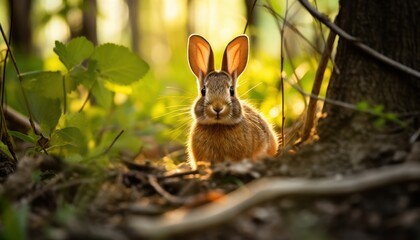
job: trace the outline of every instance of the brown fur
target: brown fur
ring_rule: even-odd
[[[231,41],[226,48],[220,73],[214,71],[212,49],[205,39],[197,35],[192,35],[189,40],[189,62],[193,73],[197,76],[199,89],[204,95],[197,98],[194,104],[193,111],[194,121],[192,125],[188,144],[191,164],[195,168],[196,161],[213,162],[219,162],[228,160],[237,161],[244,159],[256,160],[268,156],[274,156],[277,152],[278,144],[276,134],[258,111],[237,98],[236,91],[236,84],[237,78],[245,68],[248,56],[248,40],[246,36],[240,36]],[[235,90],[232,96],[231,89]]]

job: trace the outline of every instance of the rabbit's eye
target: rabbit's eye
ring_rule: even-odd
[[[202,97],[203,95],[204,97],[206,93],[206,89],[204,86],[201,90]]]
[[[234,93],[234,87],[232,86],[231,85],[229,89],[230,95],[230,96],[234,96],[235,91]]]

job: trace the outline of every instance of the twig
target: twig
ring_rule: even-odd
[[[296,90],[301,94],[317,100],[325,102],[335,106],[337,106],[356,111],[369,114],[376,116],[379,114],[371,109],[364,110],[358,109],[356,105],[349,103],[337,100],[335,100],[327,98],[320,97],[317,95],[313,95],[315,94],[305,92],[303,89],[296,84],[294,84],[287,78],[286,77],[286,81]],[[397,113],[393,113],[398,117],[403,117],[409,115],[420,115],[420,112],[415,112]]]
[[[357,109],[356,105],[340,101],[327,98],[320,97],[317,95],[313,95],[315,94],[305,92],[304,90],[295,84],[293,84],[290,80],[286,78],[286,81],[296,90],[301,94],[317,100],[319,100],[333,105],[342,107],[353,110],[357,110]]]
[[[148,180],[151,186],[162,196],[171,203],[179,205],[185,203],[185,201],[184,201],[180,198],[171,194],[164,189],[160,185],[157,180],[157,177],[152,175],[148,175]]]
[[[188,175],[192,175],[199,174],[199,170],[193,170],[189,171],[186,171],[174,173],[169,175],[159,176],[156,178],[160,179],[164,179],[171,178],[180,177]]]
[[[35,127],[34,121],[33,121],[31,109],[30,110],[28,98],[23,88],[22,84],[22,80],[19,68],[18,68],[16,60],[13,53],[10,49],[11,49],[10,45],[6,38],[2,25],[0,23],[0,30],[3,38],[9,51],[10,55],[11,58],[18,76],[19,82],[20,80],[20,85],[22,93],[24,100],[28,113],[29,117],[29,121],[32,128],[35,133],[36,134],[42,137],[43,137],[41,133],[37,131],[37,130]],[[44,151],[46,152],[47,151],[43,148]]]
[[[252,20],[252,14],[254,10],[257,0],[254,0],[252,7],[251,6],[250,17],[249,15],[246,23],[246,24],[244,28],[243,34],[245,34],[250,21]]]
[[[106,155],[111,149],[115,143],[124,132],[124,130],[121,130],[117,136],[115,137],[111,143],[103,152],[88,158],[86,158],[82,161],[88,161],[92,159],[100,157]]]
[[[420,165],[416,163],[408,163],[402,165],[371,170],[338,180],[329,178],[316,180],[312,179],[296,178],[292,179],[276,178],[269,178],[257,180],[227,195],[220,200],[189,211],[184,209],[175,210],[167,213],[160,217],[152,218],[133,217],[128,219],[127,226],[132,233],[139,236],[155,238],[162,238],[176,234],[191,232],[206,228],[227,222],[239,214],[248,209],[259,204],[282,197],[291,196],[327,196],[348,194],[359,192],[392,184],[415,180],[420,180]]]
[[[420,72],[407,66],[388,57],[380,53],[363,43],[357,38],[349,34],[335,24],[330,21],[325,15],[321,13],[315,8],[306,0],[299,0],[303,7],[305,7],[308,12],[315,18],[329,27],[333,31],[341,37],[351,42],[357,47],[371,56],[382,62],[403,72],[411,75],[417,78],[420,78]]]
[[[18,160],[14,151],[14,147],[11,141],[11,138],[7,130],[8,130],[4,111],[5,88],[6,74],[7,65],[7,61],[9,54],[10,50],[7,46],[5,56],[3,60],[3,68],[1,72],[1,77],[0,82],[1,86],[0,90],[1,90],[0,94],[1,96],[0,109],[1,113],[0,126],[0,134],[1,142],[3,142],[7,147],[12,157],[15,164]],[[10,24],[9,39],[11,39],[12,27],[13,22],[12,21],[12,17],[11,15]],[[3,38],[6,41],[5,35],[4,34],[2,29]],[[14,7],[10,6],[10,9]],[[13,13],[12,9],[11,10]]]
[[[107,154],[113,146],[115,143],[124,132],[124,130],[121,130],[119,133],[114,139],[108,147],[102,154],[103,155]]]
[[[319,64],[315,76],[314,83],[312,89],[312,94],[318,96],[320,91],[325,71],[326,68],[331,55],[331,51],[335,40],[336,35],[334,31],[330,31],[326,42],[325,47],[320,59]],[[302,142],[309,138],[312,127],[313,127],[316,110],[317,102],[317,98],[310,98],[308,104],[305,122],[303,130],[302,138]]]
[[[285,107],[284,100],[284,73],[283,75],[284,67],[284,41],[285,43],[284,36],[284,32],[286,25],[285,21],[283,21],[283,23],[281,27],[281,33],[280,31],[281,37],[281,53],[280,57],[281,61],[280,66],[281,83],[280,81],[281,86],[282,112],[282,117],[281,136],[281,140],[282,148],[286,147],[285,146],[285,135],[284,130],[285,116],[284,105]],[[287,20],[288,10],[288,0],[286,0],[285,14],[284,19]]]
[[[93,85],[92,88],[89,90],[88,95],[82,105],[78,112],[81,113],[88,102],[92,94],[92,91]]]
[[[296,27],[279,14],[273,10],[271,5],[263,5],[263,7],[267,9],[272,15],[276,20],[279,19],[285,23],[287,27],[300,37],[305,42],[306,42],[311,49],[320,54],[322,54],[320,50],[313,44],[312,44],[310,40],[303,35]]]
[[[6,52],[4,60],[3,70],[2,75],[3,76],[1,84],[2,85],[1,90],[1,105],[5,104],[4,103],[5,87],[6,73],[7,65],[7,61],[9,54],[10,49],[8,48],[6,48]],[[9,44],[11,43],[12,37],[11,39],[13,27],[13,4],[10,4],[9,9],[10,7],[10,18],[9,35],[8,40],[9,38]]]

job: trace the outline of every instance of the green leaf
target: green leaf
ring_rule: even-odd
[[[98,83],[94,85],[91,90],[92,94],[95,98],[94,98],[97,104],[107,109],[111,107],[113,94],[112,93],[112,92],[107,89],[103,84],[103,82],[96,82]]]
[[[9,150],[9,149],[4,143],[0,141],[0,155],[3,154],[7,155],[7,157],[10,157],[8,158],[13,159],[13,157]]]
[[[34,118],[39,124],[41,128],[42,134],[47,137],[50,135],[55,128],[61,115],[61,104],[59,99],[46,98],[37,94],[34,94],[30,92],[26,95],[28,96],[29,107]]]
[[[378,115],[382,115],[384,110],[384,106],[382,105],[378,105],[376,106],[372,109],[372,110],[374,114]]]
[[[362,112],[368,111],[370,107],[369,103],[365,101],[360,101],[362,102],[358,102],[356,105],[356,108],[360,111],[364,111]]]
[[[87,144],[85,136],[82,133],[79,128],[75,127],[65,127],[67,128],[60,129],[54,132],[51,137],[51,145],[50,149],[56,148],[60,148],[61,151],[67,153],[72,153],[85,154],[87,151]]]
[[[97,82],[98,76],[96,69],[97,64],[95,60],[91,60],[93,61],[89,61],[87,69],[82,67],[76,67],[72,69],[69,73],[69,77],[82,84],[87,88],[89,89]]]
[[[63,83],[63,78],[60,71],[54,71],[56,72],[48,71],[42,71],[40,72],[35,72],[25,73],[21,75],[23,83],[23,86],[26,91],[32,92],[47,98],[64,98]]]
[[[384,116],[384,118],[388,119],[387,120],[396,122],[399,121],[399,120],[396,114],[392,113],[385,113]]]
[[[88,40],[84,37],[79,37],[73,39],[65,45],[58,41],[55,42],[55,46],[54,51],[59,57],[60,61],[65,65],[68,70],[70,70],[76,66],[79,65],[93,53],[94,47],[93,43]]]
[[[128,48],[109,43],[98,46],[93,53],[92,58],[97,61],[99,71],[101,75],[110,81],[117,84],[126,85],[130,84],[138,80],[145,75],[149,68],[148,64],[142,59],[138,56],[131,52],[130,52]]]
[[[373,123],[376,128],[380,128],[379,129],[384,127],[386,122],[386,119],[384,118],[379,118],[375,120],[374,123]]]
[[[10,135],[19,139],[23,141],[32,143],[36,144],[36,140],[31,136],[25,134],[17,131],[8,130],[9,135]]]

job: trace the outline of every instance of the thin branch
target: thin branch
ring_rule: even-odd
[[[250,15],[248,17],[246,24],[244,28],[243,34],[245,34],[250,21],[252,20],[252,14],[254,10],[257,0],[254,0],[253,4],[251,8]]]
[[[409,163],[396,166],[386,167],[379,169],[369,170],[363,173],[350,176],[337,180],[329,178],[325,179],[316,179],[296,178],[292,179],[278,178],[267,178],[257,180],[227,195],[219,200],[192,210],[180,209],[169,212],[160,217],[155,218],[133,217],[128,219],[127,224],[128,229],[135,235],[151,238],[163,238],[177,234],[201,230],[209,227],[226,223],[246,210],[257,205],[283,197],[292,196],[329,196],[349,194],[368,190],[385,186],[392,184],[416,180],[420,180],[420,165],[416,163]]]
[[[106,155],[108,153],[115,143],[124,132],[124,130],[121,130],[119,133],[114,139],[108,147],[102,154],[102,155]]]
[[[163,188],[158,182],[157,179],[157,177],[152,175],[148,175],[148,180],[150,184],[155,190],[157,192],[168,201],[173,204],[175,204],[177,205],[185,203],[186,202],[182,199],[178,197],[171,194],[164,189]]]
[[[315,8],[306,0],[299,0],[303,7],[305,7],[310,14],[324,24],[341,37],[351,42],[357,47],[366,53],[378,60],[405,73],[409,74],[417,78],[420,78],[420,72],[407,66],[388,57],[380,53],[363,43],[357,38],[349,34],[335,24],[330,21],[327,16],[321,13]]]
[[[10,50],[7,46],[6,51],[6,52],[4,60],[3,70],[2,74],[3,76],[1,84],[2,86],[1,91],[1,105],[5,104],[4,103],[5,93],[5,86],[6,74],[7,60],[9,56],[9,52]],[[10,22],[9,31],[9,35],[8,40],[9,38],[9,44],[11,44],[12,38],[11,39],[13,27],[13,4],[10,4]]]
[[[304,36],[296,27],[279,14],[273,10],[271,5],[263,5],[263,7],[267,9],[277,21],[279,19],[285,23],[287,27],[300,37],[301,37],[302,40],[307,43],[310,48],[316,52],[320,54],[322,54],[322,53],[315,45],[311,43],[311,41]]]
[[[315,94],[305,92],[304,90],[295,84],[293,84],[290,80],[286,78],[286,81],[296,90],[301,94],[309,97],[312,98],[337,106],[342,107],[353,110],[358,110],[356,106],[356,105],[340,101],[326,98],[320,97],[317,95],[313,95]]]
[[[275,21],[277,27],[280,33],[280,40],[281,38],[280,45],[281,50],[280,55],[280,80],[278,84],[277,85],[277,90],[281,90],[282,108],[282,116],[281,137],[281,143],[283,149],[285,145],[285,144],[284,121],[285,123],[284,106],[284,77],[283,73],[284,67],[284,29],[286,25],[286,19],[287,15],[283,18],[283,23],[284,24],[280,25],[279,21]],[[269,9],[273,16],[274,17],[276,18],[276,14],[273,9],[269,2],[268,1],[269,6],[265,8]],[[288,12],[287,10],[288,8],[288,1],[286,1],[286,9],[285,16]]]
[[[314,83],[312,89],[312,95],[318,96],[321,88],[324,75],[327,65],[331,55],[331,51],[335,40],[336,35],[334,31],[330,31],[326,42],[324,50],[321,56],[317,70],[315,76]],[[316,110],[317,104],[317,98],[310,98],[308,104],[305,122],[303,130],[302,138],[302,142],[309,138],[312,127],[313,127]]]
[[[285,109],[284,98],[284,73],[283,75],[284,67],[284,51],[285,39],[284,34],[288,12],[288,0],[286,0],[285,14],[283,23],[281,27],[281,33],[280,31],[281,37],[281,53],[280,57],[281,61],[280,65],[280,69],[281,83],[280,81],[281,87],[281,97],[282,103],[281,101],[282,107],[282,117],[281,136],[281,140],[282,148],[286,147],[285,146],[285,137],[284,128],[285,118],[285,114],[284,107]]]
[[[92,92],[91,92],[93,87],[89,90],[88,95],[82,105],[78,112],[81,113],[88,102],[91,96]]]
[[[11,49],[11,47],[7,39],[2,26],[0,22],[0,30],[3,38],[9,51],[12,61],[18,76],[18,78],[20,82],[20,86],[24,100],[28,113],[29,117],[29,121],[32,128],[35,133],[36,134],[42,137],[43,137],[41,133],[37,131],[37,130],[35,127],[34,120],[33,122],[32,114],[31,110],[29,106],[29,102],[26,94],[23,88],[22,84],[22,80],[19,68],[18,67],[16,60],[13,53],[10,49]],[[45,151],[46,151],[44,148],[42,149]]]

